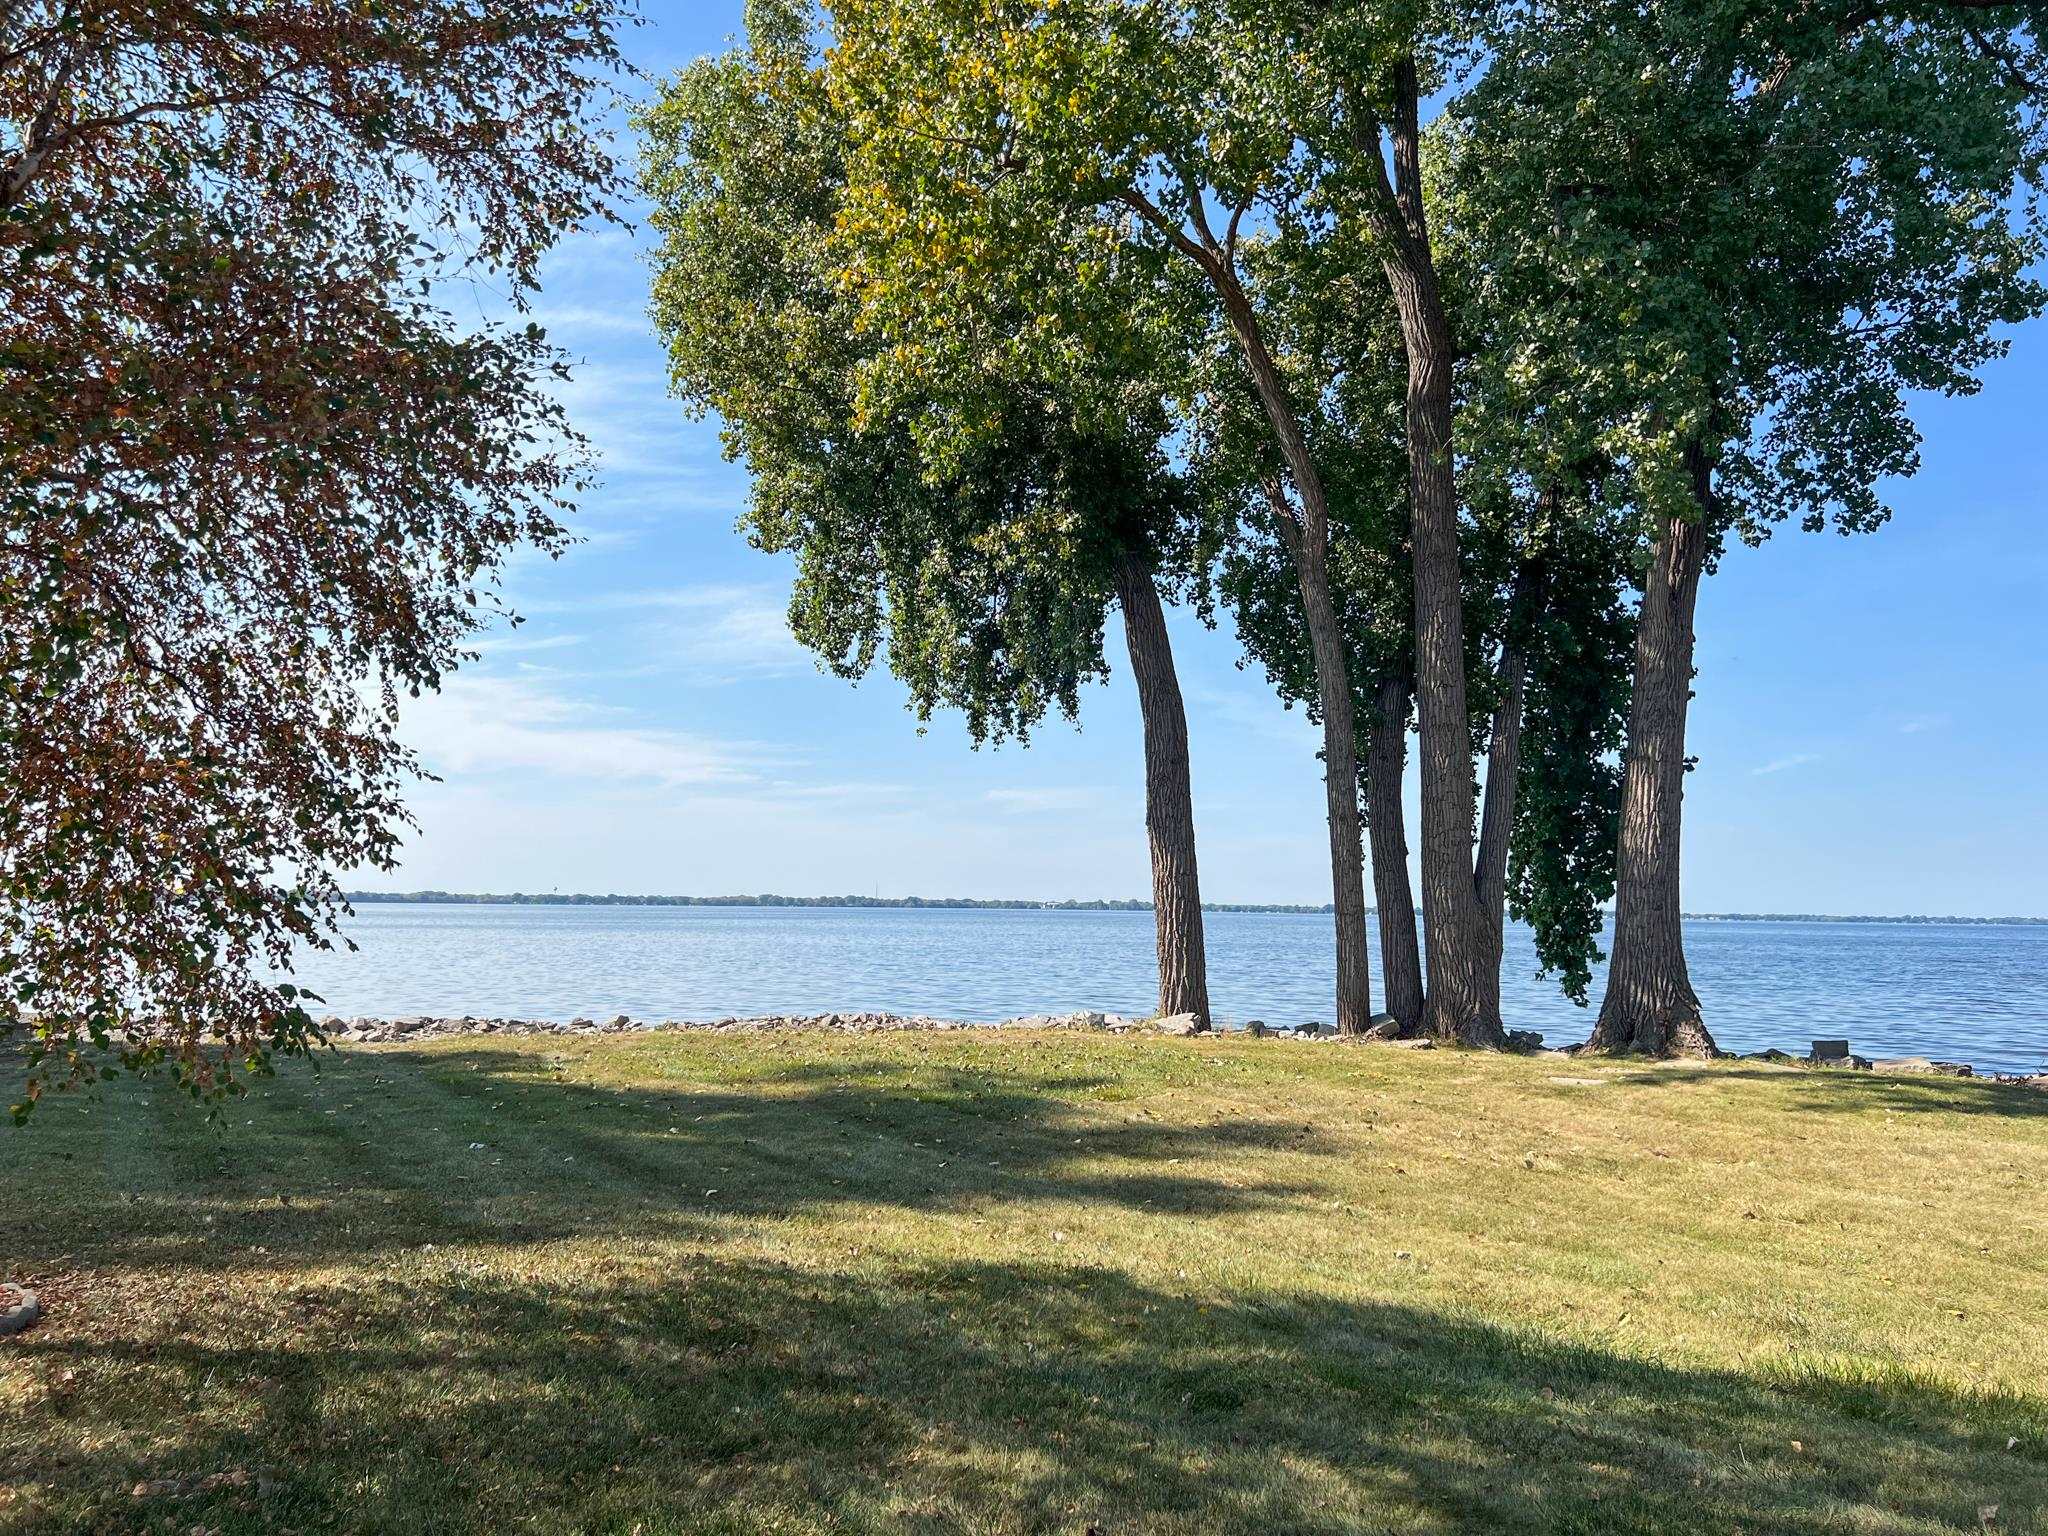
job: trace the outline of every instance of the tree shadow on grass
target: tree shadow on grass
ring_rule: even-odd
[[[1885,1110],[2023,1119],[2048,1117],[2048,1092],[2025,1086],[1972,1078],[1883,1074],[1845,1069],[1789,1069],[1781,1067],[1716,1067],[1681,1071],[1641,1071],[1619,1074],[1607,1080],[1618,1086],[1669,1090],[1708,1087],[1731,1083],[1757,1083],[1791,1092],[1798,1110],[1826,1113],[1882,1114]]]
[[[1977,1528],[1979,1507],[2001,1505],[2000,1529],[2028,1531],[2048,1506],[2039,1403],[1965,1399],[1905,1378],[1876,1385],[1677,1370],[1414,1308],[1287,1296],[1206,1296],[1148,1287],[1115,1270],[1035,1264],[945,1263],[871,1277],[698,1255],[662,1274],[630,1273],[574,1291],[450,1273],[404,1294],[334,1297],[290,1342],[28,1343],[50,1373],[73,1367],[96,1385],[70,1403],[35,1447],[0,1445],[0,1484],[30,1476],[56,1485],[20,1531],[174,1529],[181,1531],[491,1532],[1017,1531],[1194,1532],[1446,1531],[1875,1533]],[[141,1371],[170,1379],[190,1413],[165,1425],[123,1393]],[[183,1484],[230,1469],[262,1469],[264,1485],[132,1497],[136,1482]]]
[[[1287,1204],[1307,1191],[1260,1161],[1269,1152],[1328,1153],[1325,1137],[1305,1121],[1228,1116],[1207,1124],[1149,1122],[1142,1106],[1087,1104],[1076,1097],[1113,1080],[964,1068],[879,1058],[775,1066],[736,1087],[602,1086],[565,1079],[548,1053],[479,1046],[450,1052],[345,1054],[318,1075],[299,1073],[268,1086],[274,1102],[240,1105],[226,1131],[206,1126],[187,1104],[133,1084],[113,1089],[93,1135],[134,1140],[126,1156],[98,1152],[115,1204],[60,1222],[11,1231],[0,1206],[0,1241],[29,1270],[53,1266],[84,1240],[100,1265],[203,1266],[226,1259],[243,1268],[284,1270],[428,1243],[517,1244],[596,1234],[698,1239],[739,1218],[776,1219],[850,1203],[961,1217],[991,1205],[1036,1201],[1104,1205],[1160,1215],[1201,1216]],[[54,1104],[50,1119],[82,1106]]]

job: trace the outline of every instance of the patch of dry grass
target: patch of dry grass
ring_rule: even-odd
[[[146,1087],[49,1105],[0,1144],[0,1273],[35,1281],[51,1317],[0,1350],[0,1531],[828,1531],[1909,1531],[2035,1529],[2048,1511],[2048,1095],[1982,1083],[1736,1066],[1654,1068],[1268,1042],[969,1033],[464,1040],[347,1054],[264,1087],[223,1133]]]

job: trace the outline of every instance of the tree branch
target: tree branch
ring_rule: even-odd
[[[1219,274],[1209,252],[1190,238],[1176,222],[1167,218],[1159,207],[1134,188],[1123,188],[1118,191],[1114,200],[1136,212],[1141,219],[1167,238],[1175,248],[1196,262],[1201,269],[1213,279]]]

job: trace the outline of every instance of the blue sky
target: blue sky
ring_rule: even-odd
[[[644,236],[614,230],[572,240],[548,263],[539,317],[581,363],[565,399],[603,455],[603,481],[577,520],[585,541],[558,562],[520,558],[507,585],[527,624],[487,641],[484,659],[408,710],[402,731],[443,779],[411,796],[422,825],[395,876],[360,878],[364,887],[701,894],[772,891],[1048,898],[1145,895],[1148,886],[1137,711],[1113,628],[1114,678],[1085,696],[1080,731],[1050,723],[1027,749],[973,750],[957,719],[939,718],[922,737],[886,675],[854,687],[818,673],[782,623],[790,566],[751,550],[734,530],[746,476],[722,460],[715,423],[691,423],[666,395],[662,357],[645,320]],[[2041,536],[2048,463],[2048,324],[2035,325],[1974,399],[1923,402],[1924,470],[1896,491],[1894,523],[1858,539],[1784,531],[1761,551],[1735,550],[1702,591],[1684,892],[1688,909],[2048,915],[2048,547]],[[1239,661],[1236,638],[1177,613],[1171,623],[1188,706],[1204,894],[1214,900],[1322,902],[1330,893],[1314,732]],[[658,78],[737,29],[738,0],[651,6],[630,50]]]

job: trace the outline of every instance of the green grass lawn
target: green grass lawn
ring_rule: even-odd
[[[0,1274],[36,1284],[51,1316],[0,1349],[0,1531],[1074,1532],[1491,1531],[1893,1532],[2048,1529],[2048,1094],[1985,1083],[1732,1065],[1668,1068],[1273,1042],[1009,1034],[671,1035],[565,1040],[474,1039],[346,1053],[263,1086],[219,1130],[169,1094],[133,1086],[44,1104],[28,1131],[0,1133]]]

